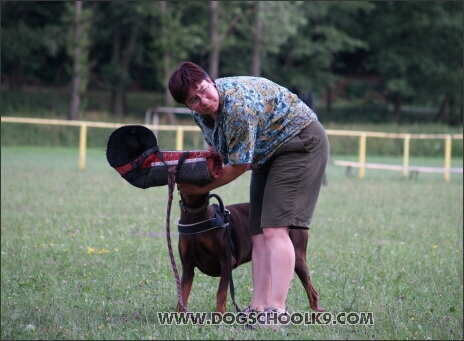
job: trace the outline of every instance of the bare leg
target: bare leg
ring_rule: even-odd
[[[270,267],[270,257],[268,248],[264,234],[259,234],[251,237],[253,242],[252,255],[252,271],[253,293],[250,305],[251,308],[262,311],[268,305],[271,288]]]
[[[288,227],[274,227],[272,228],[263,228],[263,232],[269,252],[269,258],[271,282],[271,289],[267,306],[271,306],[275,308],[282,309],[286,309],[286,303],[289,287],[292,279],[295,266],[295,253],[293,245],[289,236],[289,231]]]

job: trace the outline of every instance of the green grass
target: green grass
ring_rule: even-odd
[[[327,166],[327,184],[322,189],[311,229],[307,256],[313,282],[319,292],[321,307],[335,315],[341,312],[373,312],[373,326],[326,325],[312,326],[293,326],[274,332],[270,330],[245,331],[237,326],[160,326],[156,312],[173,312],[177,301],[176,284],[170,264],[165,235],[168,194],[167,186],[142,190],[129,185],[107,163],[103,149],[89,149],[85,171],[78,171],[78,148],[1,146],[1,339],[286,339],[463,339],[463,175],[452,174],[450,183],[444,182],[442,174],[420,174],[416,180],[403,179],[400,172],[366,170],[366,179],[346,178],[343,167]],[[188,307],[193,312],[211,312],[214,308],[218,279],[206,276],[197,271]],[[215,192],[228,204],[248,200],[249,173]],[[240,307],[246,307],[251,296],[251,268],[249,263],[234,271],[236,299]],[[308,304],[298,278],[294,277],[288,299],[290,311],[308,311]],[[178,196],[175,192],[170,221],[175,254],[177,258]],[[441,159],[421,159],[421,162],[441,165]],[[462,165],[462,160],[453,160],[453,164]],[[390,158],[385,163],[400,161]],[[180,271],[180,260],[175,258]],[[229,301],[228,310],[234,311]]]

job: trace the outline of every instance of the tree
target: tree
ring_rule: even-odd
[[[463,29],[462,3],[455,1],[433,2],[365,1],[161,1],[114,2],[104,1],[82,2],[82,32],[76,24],[75,36],[68,35],[75,12],[75,2],[53,1],[34,2],[2,1],[1,78],[11,89],[18,91],[27,83],[62,85],[73,84],[73,103],[66,114],[75,120],[87,83],[90,90],[103,89],[110,92],[111,98],[108,108],[119,119],[126,111],[126,93],[130,87],[164,93],[164,106],[174,105],[166,85],[174,67],[182,60],[192,60],[206,69],[212,78],[243,74],[262,75],[288,87],[306,93],[310,89],[315,98],[325,98],[327,109],[331,108],[334,83],[360,71],[375,76],[378,81],[375,89],[394,109],[396,122],[404,121],[403,105],[437,107],[436,122],[462,123],[463,101],[462,33]],[[91,23],[86,19],[86,11],[91,12]],[[173,115],[169,122],[176,122]]]
[[[402,123],[402,106],[406,103],[420,102],[426,105],[438,106],[437,120],[443,121],[450,106],[454,106],[455,116],[462,114],[462,92],[462,84],[463,74],[462,57],[463,43],[462,39],[463,31],[462,3],[457,1],[441,2],[378,2],[373,14],[362,19],[366,25],[365,39],[369,42],[370,50],[366,63],[369,69],[379,74],[382,79],[384,93],[389,102],[393,104],[395,119],[397,123]]]
[[[67,3],[69,12],[74,14],[74,18],[68,46],[68,50],[73,62],[73,71],[71,89],[71,99],[69,117],[70,120],[77,120],[78,118],[81,105],[81,97],[86,91],[88,80],[88,69],[89,37],[90,17],[91,15],[90,8],[83,10],[83,1],[75,1],[73,7],[71,3]]]
[[[126,2],[117,1],[113,2],[96,2],[95,27],[95,37],[98,50],[94,52],[99,64],[98,72],[105,87],[109,90],[111,95],[110,104],[110,110],[118,120],[123,117],[126,110],[126,97],[127,87],[132,83],[131,70],[133,60],[136,59],[136,54],[143,50],[139,39],[141,30],[146,26],[145,18],[143,10],[144,2]]]
[[[209,74],[212,79],[218,78],[219,67],[220,53],[220,44],[221,46],[220,39],[218,29],[218,12],[217,14],[218,1],[209,1],[210,19],[209,18],[210,26],[210,34],[211,46],[212,46],[211,50],[209,68]]]
[[[233,2],[209,1],[209,38],[210,42],[202,52],[202,54],[209,55],[209,65],[208,70],[209,76],[213,79],[219,77],[220,53],[235,28],[239,23],[241,21],[247,20],[247,17],[251,14],[252,10],[242,7],[241,1]]]
[[[326,89],[326,107],[330,112],[332,99],[331,95],[333,86],[337,78],[333,70],[337,55],[343,52],[359,49],[366,49],[367,45],[365,41],[352,33],[357,25],[356,18],[359,13],[369,13],[374,6],[369,2],[359,1],[312,1],[302,3],[298,10],[299,16],[305,20],[304,25],[299,26],[296,34],[292,35],[284,43],[277,54],[270,55],[266,62],[269,68],[268,72],[278,74],[286,78],[281,81],[293,88],[306,90],[311,89]],[[276,68],[281,69],[279,73]]]
[[[263,34],[263,24],[262,13],[260,9],[260,1],[254,1],[254,27],[253,40],[251,56],[252,63],[251,64],[251,76],[260,76],[261,72],[261,54],[260,56],[261,48],[261,42]]]
[[[223,41],[221,52],[221,71],[223,75],[229,75],[246,74],[259,75],[263,73],[268,77],[279,81],[280,71],[275,72],[269,68],[268,62],[274,62],[269,56],[277,54],[282,46],[296,33],[298,28],[306,22],[300,8],[304,3],[300,1],[252,1],[245,1],[241,2],[221,2],[221,9],[226,3],[230,6],[226,12],[232,19],[227,19],[226,15],[221,16],[228,24],[227,32],[231,31]]]
[[[151,14],[150,35],[151,33],[150,52],[151,60],[158,70],[162,70],[160,73],[160,78],[165,90],[165,106],[172,106],[173,100],[166,85],[174,67],[182,60],[187,59],[190,53],[205,44],[207,35],[207,30],[204,21],[194,21],[199,12],[203,14],[202,18],[205,18],[205,5],[200,2],[177,2],[161,1],[158,3],[146,3],[146,10]],[[175,124],[175,117],[170,113],[169,120],[171,124]]]
[[[8,83],[11,90],[20,91],[25,80],[53,81],[58,67],[62,64],[62,60],[57,58],[64,52],[65,42],[65,35],[62,30],[61,15],[64,11],[64,3],[9,1],[2,1],[0,5],[2,18],[1,23],[1,62],[2,78]],[[54,71],[44,67],[51,59],[53,63]]]

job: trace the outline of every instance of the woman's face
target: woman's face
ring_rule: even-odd
[[[203,81],[197,84],[196,88],[189,88],[187,99],[185,103],[188,108],[201,114],[209,115],[214,114],[218,111],[219,105],[219,94],[213,82],[209,79],[204,79]]]

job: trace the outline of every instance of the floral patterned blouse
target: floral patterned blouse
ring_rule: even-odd
[[[302,129],[318,119],[316,114],[301,100],[287,89],[267,79],[261,77],[240,76],[220,78],[214,81],[219,93],[219,107],[214,127],[209,125],[201,114],[191,111],[195,122],[200,128],[208,144],[214,147],[221,156],[225,164],[244,164],[251,163],[252,167],[265,163],[281,145],[285,143],[298,134]]]

